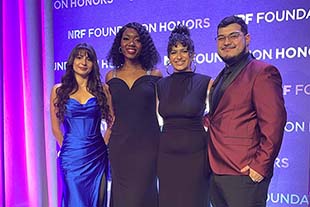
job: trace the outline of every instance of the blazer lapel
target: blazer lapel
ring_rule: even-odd
[[[251,60],[255,59],[253,55],[251,54],[249,54],[249,55],[241,60],[238,64],[231,66],[230,70],[232,70],[232,74],[230,74],[226,80],[222,83],[221,87],[218,92],[219,100],[216,105],[213,105],[212,102],[212,98],[214,90],[216,86],[219,82],[222,76],[225,69],[225,68],[222,70],[215,80],[211,89],[210,96],[211,97],[210,104],[210,114],[213,114],[215,111],[226,89],[235,79]]]
[[[255,59],[253,55],[251,54],[249,55],[243,60],[238,64],[232,68],[233,72],[226,80],[223,85],[222,88],[223,86],[223,91],[225,91],[228,86],[232,83],[242,70],[243,69],[249,64],[251,60]]]
[[[210,109],[209,113],[212,114],[214,112],[215,106],[213,104],[213,94],[215,89],[219,83],[221,78],[222,78],[225,68],[218,74],[218,75],[214,81],[210,90]]]

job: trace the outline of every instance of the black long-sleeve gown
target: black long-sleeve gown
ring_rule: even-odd
[[[204,207],[208,205],[207,184],[207,174],[208,164],[206,156],[207,139],[207,135],[202,123],[202,119],[205,109],[207,90],[210,79],[210,77],[192,72],[178,72],[160,80],[157,85],[159,101],[159,112],[164,120],[163,130],[160,137],[159,157],[158,164],[159,186],[159,207]]]

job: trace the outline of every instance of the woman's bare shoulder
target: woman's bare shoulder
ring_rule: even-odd
[[[163,77],[161,70],[160,70],[156,68],[155,68],[151,70],[151,75],[161,77]]]
[[[105,78],[105,82],[107,82],[113,78],[113,73],[115,73],[114,69],[110,70],[106,73]]]

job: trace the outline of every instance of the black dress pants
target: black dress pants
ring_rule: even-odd
[[[211,202],[213,207],[265,207],[267,198],[268,189],[270,182],[270,178],[265,178],[259,183],[253,182],[249,176],[220,175],[212,174],[210,180],[210,192]]]

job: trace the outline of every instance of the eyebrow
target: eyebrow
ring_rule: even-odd
[[[228,34],[229,35],[236,33],[241,33],[241,31],[235,31]],[[218,34],[218,36],[226,36],[223,34]]]

